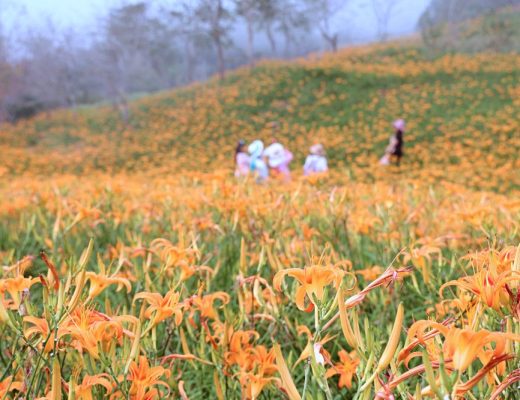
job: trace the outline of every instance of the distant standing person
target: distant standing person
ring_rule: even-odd
[[[325,152],[324,146],[320,144],[316,144],[310,147],[310,154],[306,158],[304,166],[304,175],[308,176],[317,173],[322,173],[328,171],[328,164]]]
[[[236,177],[243,177],[248,175],[250,171],[250,157],[245,147],[245,142],[242,140],[240,140],[237,145],[235,152],[235,161],[236,165],[235,174]]]
[[[385,155],[380,159],[380,164],[385,165],[390,164],[392,158],[394,158],[396,162],[396,165],[400,166],[400,162],[403,155],[403,145],[404,143],[403,136],[405,129],[405,122],[403,119],[399,119],[393,122],[393,126],[395,130],[394,134],[391,136],[389,144],[385,151]]]
[[[293,154],[275,139],[273,138],[271,143],[264,151],[264,155],[267,159],[268,166],[275,172],[279,174],[286,179],[290,179],[290,170],[289,165],[293,158]]]
[[[254,140],[248,147],[248,151],[250,155],[249,162],[249,169],[252,173],[256,174],[258,181],[263,181],[267,179],[269,175],[268,167],[267,166],[263,159],[264,143],[260,140]]]

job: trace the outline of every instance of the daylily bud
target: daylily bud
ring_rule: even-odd
[[[52,378],[52,382],[50,400],[62,400],[61,379],[61,368],[58,357],[55,355],[53,359]]]
[[[283,387],[287,392],[288,396],[290,400],[301,400],[301,397],[297,390],[284,359],[279,344],[274,344],[274,350],[276,357],[276,362],[283,385]]]
[[[394,355],[396,350],[399,343],[400,335],[403,323],[404,315],[404,306],[400,302],[397,312],[393,328],[392,329],[391,334],[386,347],[379,361],[377,369],[379,372],[386,368],[390,363]]]

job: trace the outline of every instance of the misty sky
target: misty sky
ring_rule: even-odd
[[[33,26],[42,27],[51,19],[58,27],[65,28],[73,27],[79,29],[94,24],[97,16],[103,15],[109,7],[123,4],[124,0],[0,0],[3,4],[7,4],[7,13],[4,9],[4,20],[7,26],[14,30],[21,26],[29,29]],[[338,30],[343,30],[342,25],[349,23],[349,38],[342,38],[341,42],[350,41],[361,41],[370,39],[374,37],[376,28],[371,4],[371,0],[350,0],[343,14],[348,16],[348,22],[340,15],[336,22]],[[414,31],[419,17],[429,2],[429,0],[400,0],[394,11],[390,26],[390,32],[391,36],[406,34]],[[173,4],[176,0],[153,0],[151,4]]]

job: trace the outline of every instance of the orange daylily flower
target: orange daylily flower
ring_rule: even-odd
[[[117,292],[118,291],[125,287],[128,293],[131,291],[132,287],[129,279],[123,277],[118,275],[107,276],[104,264],[101,262],[98,263],[100,270],[99,274],[91,271],[86,271],[86,279],[90,281],[90,286],[87,301],[89,301],[93,299],[109,286],[113,284],[118,284]]]
[[[226,352],[224,357],[227,363],[231,365],[234,364],[238,364],[241,369],[247,369],[249,365],[250,355],[248,351],[251,347],[250,340],[259,338],[259,334],[255,331],[237,331],[232,333],[229,343],[229,351]]]
[[[354,271],[355,274],[358,274],[362,276],[366,281],[370,281],[374,280],[382,274],[383,270],[383,268],[379,266],[372,266],[374,267]]]
[[[278,368],[275,362],[275,355],[274,348],[268,351],[266,347],[261,345],[259,345],[252,348],[248,349],[249,357],[247,369],[239,373],[240,377],[240,381],[242,388],[242,393],[249,399],[257,399],[264,386],[270,383],[275,383],[280,384],[280,380],[271,376],[278,372]]]
[[[183,315],[182,311],[183,305],[179,303],[180,293],[170,289],[163,297],[159,293],[147,292],[142,292],[135,295],[134,300],[142,299],[146,301],[149,305],[145,312],[145,317],[150,318],[153,314],[154,316],[151,322],[150,328],[155,326],[159,323],[168,318],[174,315],[175,325],[181,325]]]
[[[107,394],[111,392],[114,386],[110,381],[108,374],[100,374],[96,375],[87,375],[83,377],[82,383],[74,386],[74,395],[76,399],[81,400],[92,400],[94,399],[92,391],[93,387],[98,385],[103,386],[106,390]]]
[[[298,308],[304,312],[307,308],[304,303],[306,295],[314,306],[315,302],[323,300],[325,287],[331,284],[338,289],[345,272],[332,266],[322,266],[316,265],[301,269],[297,268],[292,268],[279,271],[275,276],[273,282],[273,286],[276,290],[281,291],[281,286],[283,279],[287,276],[295,278],[300,284],[296,291],[295,298],[295,302]]]
[[[510,294],[506,288],[507,283],[517,280],[520,281],[520,273],[514,273],[514,271],[509,271],[498,274],[496,270],[484,269],[471,276],[461,278],[457,280],[450,281],[441,286],[440,291],[441,295],[446,286],[457,286],[476,295],[485,305],[498,311],[503,307],[511,306]]]
[[[218,315],[214,304],[217,300],[221,302],[220,309],[230,301],[230,296],[224,292],[215,292],[210,294],[202,295],[198,294],[190,297],[183,302],[186,308],[190,309],[189,319],[193,322],[193,317],[196,312],[200,312],[200,316],[201,320],[211,319],[212,320],[218,320]]]
[[[239,380],[242,388],[242,395],[244,399],[249,400],[253,400],[258,399],[258,397],[266,385],[274,382],[275,383],[280,384],[280,378],[270,377],[271,376],[266,377],[261,374],[242,373]]]
[[[499,312],[502,307],[514,307],[517,300],[511,290],[511,288],[516,287],[520,281],[520,271],[514,270],[512,268],[514,254],[511,248],[507,248],[502,252],[498,253],[494,251],[482,252],[468,257],[472,260],[473,268],[477,270],[474,275],[468,276],[455,280],[450,281],[441,286],[439,291],[441,294],[446,287],[451,286],[457,286],[464,290],[473,294],[479,298],[481,302]]]
[[[45,318],[41,318],[30,316],[25,316],[23,320],[30,326],[24,330],[24,334],[28,339],[32,336],[37,335],[43,340],[49,338],[45,344],[43,351],[47,353],[53,350],[54,346],[55,338],[55,331],[53,330],[51,331],[49,327],[48,322]],[[59,326],[57,332],[58,340],[69,333],[68,329],[62,326]],[[60,342],[58,342],[56,347],[60,347]]]
[[[408,334],[410,338],[415,336],[421,343],[436,336],[437,332],[426,334],[426,329],[432,328],[444,336],[443,352],[445,359],[451,359],[451,365],[456,369],[464,372],[477,357],[486,362],[490,357],[490,349],[492,357],[497,357],[507,354],[507,340],[520,341],[520,335],[484,330],[474,331],[470,329],[463,329],[451,327],[432,321],[428,321],[422,320],[415,323],[411,326]],[[495,347],[491,350],[490,344],[495,342]]]
[[[112,318],[98,311],[85,307],[77,307],[62,324],[73,339],[72,346],[81,352],[85,350],[93,357],[97,359],[99,355],[98,343],[101,343],[102,349],[106,351],[114,340],[121,342],[123,335],[131,336],[134,335],[123,327],[123,322],[128,322],[133,324],[137,324],[137,318],[129,315],[123,315]]]
[[[26,278],[21,275],[13,278],[0,279],[0,294],[7,292],[11,296],[12,304],[10,308],[14,309],[18,309],[20,305],[21,301],[20,293],[26,290],[30,289],[31,286],[40,281],[39,278]]]
[[[431,339],[441,333],[437,328],[433,328],[429,331],[424,333],[424,330],[417,330],[416,337],[406,346],[399,352],[397,359],[398,363],[405,361],[404,362],[407,366],[410,359],[422,354],[419,352],[411,352],[420,344],[425,345]],[[453,319],[447,319],[440,324],[449,327],[453,323]],[[414,335],[414,331],[410,332],[409,330],[409,336],[411,339]]]
[[[24,385],[23,382],[15,381],[13,381],[13,377],[9,376],[2,381],[0,383],[0,398],[6,398],[8,394],[9,393],[16,390],[16,391],[20,391],[22,390]]]
[[[258,345],[248,350],[249,351],[252,362],[253,369],[257,370],[259,374],[264,375],[269,375],[273,374],[278,371],[275,361],[276,356],[273,349],[268,351],[266,347],[262,345]]]
[[[158,390],[153,388],[153,386],[162,386],[169,388],[168,384],[160,379],[163,376],[169,377],[170,371],[162,367],[163,366],[150,367],[148,359],[144,356],[139,356],[138,362],[132,361],[129,368],[127,379],[131,384],[129,392],[132,400],[142,400],[155,398],[164,398],[168,396],[160,397]]]
[[[335,375],[340,374],[338,385],[339,388],[346,387],[350,389],[352,386],[352,379],[356,372],[357,366],[359,365],[360,361],[357,356],[355,351],[348,353],[344,350],[340,350],[338,353],[340,359],[339,363],[334,364],[334,366],[326,372],[325,376],[327,379]]]
[[[134,333],[124,328],[122,322],[128,322],[135,325],[138,320],[136,317],[128,315],[122,315],[124,316],[106,317],[110,319],[103,321],[98,321],[92,325],[92,334],[101,343],[102,351],[108,352],[113,343],[123,344],[122,343],[124,335],[133,339]]]
[[[104,319],[101,314],[87,308],[81,307],[77,307],[73,312],[67,321],[67,328],[73,339],[73,346],[80,352],[86,350],[90,355],[96,359],[99,358],[98,341],[94,335],[92,329],[91,329],[96,322],[103,321]]]
[[[23,276],[25,271],[30,267],[31,267],[34,261],[35,257],[30,255],[24,257],[11,266],[4,266],[3,269],[6,274],[14,273],[12,274],[15,276]]]
[[[431,263],[431,255],[434,254],[439,258],[441,257],[441,248],[437,246],[430,244],[425,244],[419,247],[411,247],[409,251],[405,252],[404,251],[403,264],[410,262],[417,268],[421,270],[424,279],[427,284],[431,282],[431,273],[430,269]]]

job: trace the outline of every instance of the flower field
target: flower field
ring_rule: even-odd
[[[224,82],[209,82],[133,100],[128,126],[123,125],[116,111],[107,106],[58,111],[0,129],[0,333],[0,398],[11,399],[417,399],[518,399],[520,379],[520,56],[513,54],[448,55],[430,59],[413,42],[346,49],[337,54],[285,62],[267,62],[231,73]],[[292,181],[259,183],[233,178],[233,151],[238,139],[267,139],[274,133],[294,154]],[[377,165],[391,135],[391,121],[398,116],[408,121],[401,167]],[[326,146],[331,171],[327,176],[303,177],[300,169],[309,146],[318,140]]]

